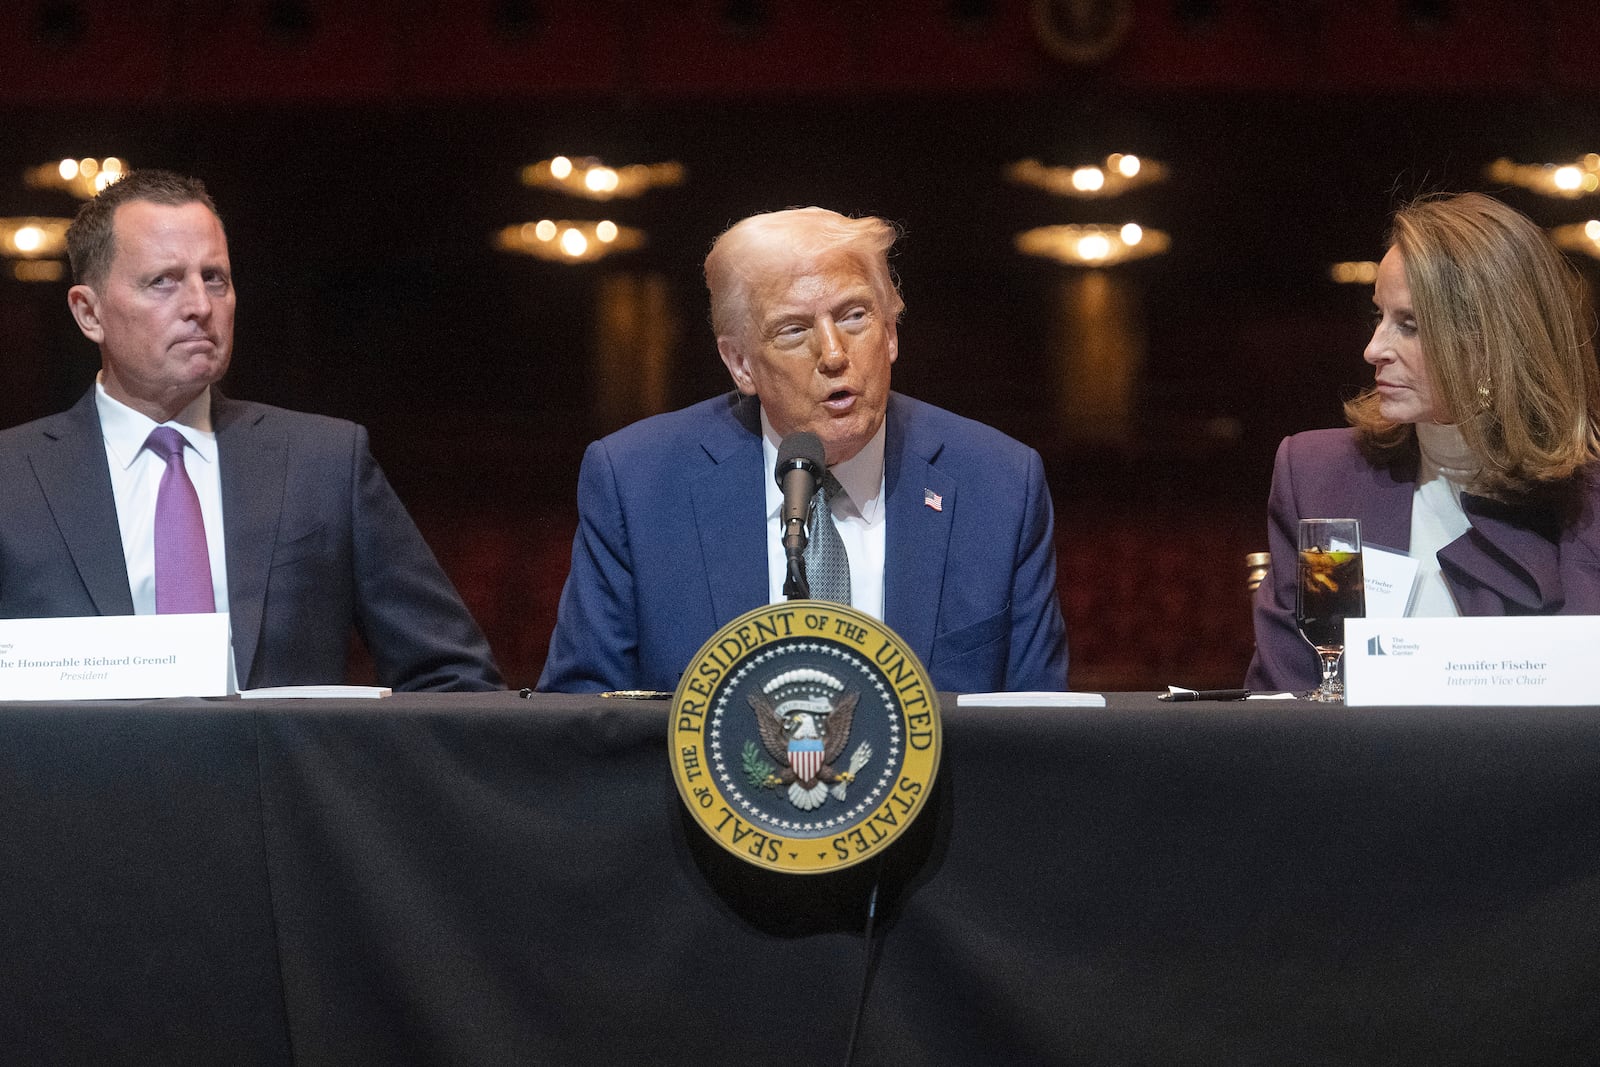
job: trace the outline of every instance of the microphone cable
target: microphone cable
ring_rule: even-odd
[[[862,980],[847,1045],[844,1067],[850,1067],[854,1060],[854,1054],[860,1026],[869,992],[875,961],[875,947],[874,934],[878,895],[881,878],[883,860],[880,856],[876,861],[872,885],[868,900],[864,936],[865,941]]]

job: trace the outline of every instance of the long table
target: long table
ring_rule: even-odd
[[[688,819],[670,781],[666,704],[507,693],[337,701],[180,701],[0,705],[0,1057],[14,1063],[317,1064],[845,1063],[876,1064],[1066,1063],[1121,1064],[1591,1063],[1600,1048],[1600,708],[1348,709],[1277,703],[1162,705],[1149,694],[1112,694],[1104,710],[964,710],[945,700],[945,759],[924,817],[879,860],[832,876],[784,876],[750,867],[724,852]]]

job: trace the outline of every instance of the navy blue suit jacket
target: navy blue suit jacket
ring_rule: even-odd
[[[579,474],[579,528],[540,690],[577,692],[635,688],[671,690],[701,645],[723,624],[769,601],[765,479],[757,401],[731,394],[634,424],[589,446]],[[905,640],[926,666],[937,689],[945,691],[1064,690],[1067,684],[1067,641],[1057,593],[1052,506],[1039,454],[989,427],[897,394],[890,394],[885,448],[886,522],[885,622]],[[925,505],[929,490],[942,498],[942,511]]]
[[[339,683],[345,680],[351,625],[361,631],[382,683],[401,690],[503,688],[486,641],[370,453],[364,429],[350,422],[228,399],[213,391],[212,419],[217,436],[233,646],[240,687]],[[0,619],[133,614],[133,604],[94,390],[68,411],[0,432]]]

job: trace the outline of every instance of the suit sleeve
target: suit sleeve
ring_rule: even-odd
[[[354,573],[356,624],[374,660],[380,682],[397,690],[489,691],[505,688],[486,639],[371,454],[365,429],[357,427],[352,456],[352,560]]]
[[[1026,474],[1027,490],[1012,590],[1012,629],[1005,688],[1012,691],[1059,691],[1067,689],[1068,653],[1065,625],[1059,602],[1054,531],[1054,510],[1040,456],[1030,449]]]
[[[1321,678],[1316,654],[1299,633],[1295,620],[1298,547],[1297,534],[1300,506],[1295,489],[1292,437],[1282,441],[1276,455],[1268,506],[1268,546],[1270,557],[1268,572],[1255,594],[1253,612],[1256,649],[1245,680],[1246,687],[1260,691],[1303,691],[1315,688]]]
[[[604,441],[596,441],[587,448],[580,468],[578,491],[578,528],[574,539],[570,571],[564,587],[546,662],[537,687],[544,692],[597,692],[636,687],[639,671],[639,629],[631,546],[614,467]]]

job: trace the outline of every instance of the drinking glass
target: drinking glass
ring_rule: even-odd
[[[1359,520],[1351,518],[1331,519],[1300,519],[1298,534],[1298,578],[1296,604],[1296,623],[1303,637],[1312,645],[1320,659],[1322,680],[1318,688],[1304,695],[1304,699],[1342,704],[1345,690],[1339,673],[1344,649],[1344,619],[1364,617],[1364,584]]]

